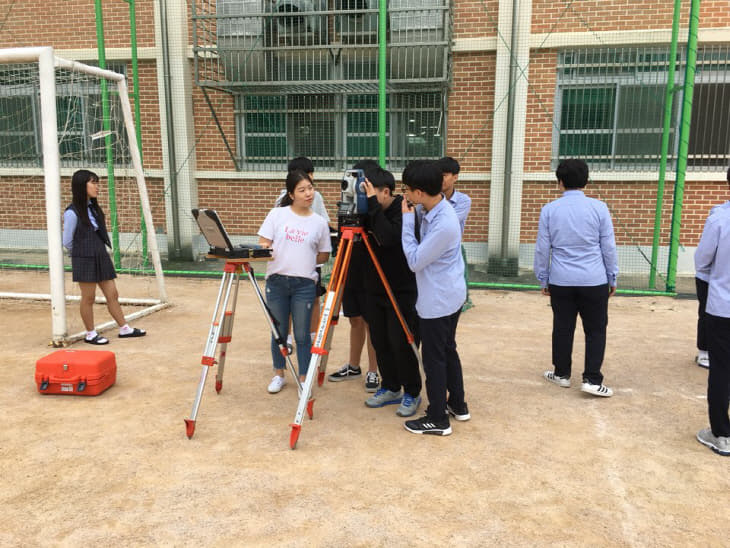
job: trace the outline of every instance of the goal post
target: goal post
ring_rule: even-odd
[[[45,219],[47,238],[47,254],[50,295],[12,291],[0,293],[2,297],[50,300],[52,321],[52,344],[60,345],[83,336],[83,332],[69,335],[67,326],[66,301],[75,297],[66,294],[66,287],[62,239],[61,162],[61,144],[71,149],[76,141],[93,141],[93,137],[66,134],[65,130],[82,118],[81,125],[85,128],[91,127],[86,111],[66,113],[68,118],[59,125],[57,87],[78,81],[80,86],[91,86],[84,79],[105,80],[114,84],[119,103],[120,128],[124,130],[124,156],[129,165],[124,168],[136,182],[139,204],[147,233],[147,250],[152,262],[156,284],[156,297],[148,299],[119,299],[122,304],[144,305],[144,308],[126,316],[129,320],[148,314],[167,305],[167,297],[150,202],[139,150],[125,76],[116,72],[56,57],[52,47],[0,49],[0,65],[25,64],[37,64],[39,119],[42,159],[42,171],[45,193]],[[95,326],[99,330],[109,327],[115,322],[108,322]],[[106,148],[110,147],[109,139],[104,139]],[[73,99],[73,90],[65,93]]]

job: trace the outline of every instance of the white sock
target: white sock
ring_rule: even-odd
[[[698,358],[709,358],[709,355],[707,350],[698,350]]]
[[[95,329],[90,331],[87,331],[86,338],[86,340],[91,340],[95,338],[98,334]]]
[[[287,345],[293,346],[293,341],[292,334],[288,334],[287,339]]]
[[[124,324],[124,325],[120,327],[119,333],[122,335],[125,335],[132,332],[133,330],[128,324]]]
[[[316,336],[316,332],[312,332],[310,333],[311,343],[314,343]]]

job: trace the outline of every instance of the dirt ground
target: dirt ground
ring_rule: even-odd
[[[604,381],[616,391],[612,399],[597,399],[578,391],[583,357],[583,333],[576,335],[574,386],[567,390],[547,383],[540,376],[550,365],[551,314],[547,299],[534,292],[471,291],[475,307],[461,316],[457,337],[472,420],[461,424],[453,421],[451,437],[416,436],[405,431],[394,407],[367,409],[362,379],[315,388],[314,420],[305,420],[296,450],[289,449],[290,427],[298,401],[292,383],[276,396],[265,392],[271,376],[268,329],[253,293],[243,279],[222,392],[216,396],[212,370],[205,388],[194,438],[186,438],[183,419],[189,417],[201,371],[200,361],[220,280],[167,278],[172,307],[134,322],[149,331],[146,338],[122,340],[109,331],[118,366],[117,384],[99,397],[44,396],[37,393],[33,378],[35,361],[49,352],[50,317],[48,304],[0,300],[0,467],[0,546],[164,546],[586,546],[726,546],[730,462],[697,443],[695,433],[707,424],[705,371],[693,365],[696,302],[662,297],[618,297],[611,299]],[[331,372],[346,360],[348,325],[338,326],[328,368]],[[48,287],[44,274],[2,272],[4,283],[15,276],[20,286]],[[122,296],[137,281],[119,279]],[[108,321],[108,314],[99,307],[96,322]]]

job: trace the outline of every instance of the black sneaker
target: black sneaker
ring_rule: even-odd
[[[470,419],[470,415],[467,404],[465,401],[462,406],[457,408],[447,404],[447,411],[455,420],[460,421],[467,421]]]
[[[380,385],[380,381],[377,372],[368,371],[366,375],[365,391],[371,393],[376,392]]]
[[[356,367],[351,365],[348,363],[342,366],[338,371],[328,376],[328,380],[332,382],[337,382],[355,378],[361,376],[361,371],[360,367]]]
[[[407,431],[417,434],[426,434],[443,436],[450,435],[452,431],[448,417],[440,421],[432,421],[428,416],[424,416],[418,419],[409,421],[405,421],[404,426]]]

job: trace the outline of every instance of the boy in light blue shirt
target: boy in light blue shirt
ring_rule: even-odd
[[[470,416],[464,394],[462,367],[456,347],[455,335],[461,308],[466,298],[466,285],[464,279],[464,263],[460,252],[461,228],[456,212],[441,192],[443,176],[438,165],[430,161],[415,161],[408,165],[402,175],[403,189],[406,199],[402,202],[403,221],[402,238],[403,250],[410,269],[415,273],[418,292],[416,307],[419,318],[423,361],[429,405],[423,417],[405,422],[405,428],[415,434],[451,435],[449,415],[460,421],[469,420]],[[416,232],[416,214],[421,224]],[[418,210],[414,210],[413,204],[419,205]]]

